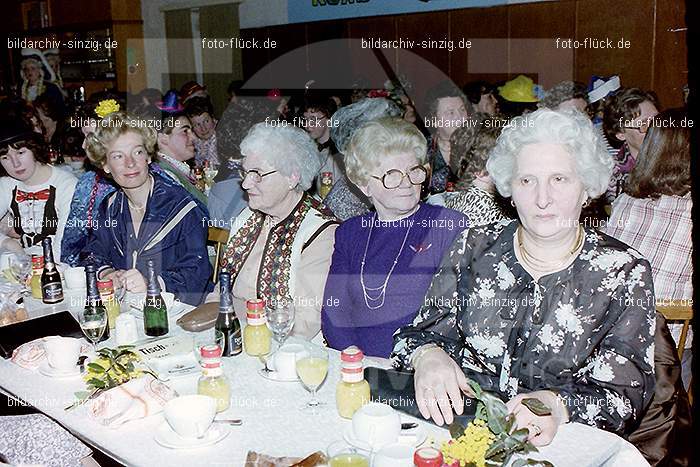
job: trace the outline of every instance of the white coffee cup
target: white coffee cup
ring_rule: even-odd
[[[273,354],[268,363],[268,366],[276,371],[279,376],[285,379],[294,379],[297,377],[296,366],[297,354],[308,355],[308,352],[304,345],[296,343],[287,343],[280,348],[277,352]]]
[[[84,267],[69,267],[62,271],[65,281],[67,288],[72,289],[80,289],[86,287],[86,280],[85,271]]]
[[[401,424],[400,415],[390,406],[382,403],[370,402],[357,410],[353,416],[352,421],[353,434],[357,440],[374,448],[397,442],[401,429]]]
[[[373,458],[372,467],[414,467],[413,455],[414,456],[415,447],[410,445],[405,444],[393,443],[385,446],[375,453]]]
[[[55,336],[44,339],[44,346],[49,366],[57,370],[64,371],[68,371],[77,366],[77,361],[80,354],[81,346],[81,341],[75,338]]]
[[[167,402],[164,408],[164,413],[166,420],[172,429],[179,435],[184,438],[200,438],[204,436],[211,425],[216,414],[216,400],[212,397],[201,395],[186,395],[178,397]]]

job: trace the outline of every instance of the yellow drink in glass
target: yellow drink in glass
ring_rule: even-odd
[[[366,456],[359,454],[339,454],[330,459],[330,467],[369,467],[369,462]]]
[[[310,388],[316,388],[322,384],[328,372],[328,361],[329,360],[312,356],[300,359],[296,363],[296,367],[298,375],[303,383]]]

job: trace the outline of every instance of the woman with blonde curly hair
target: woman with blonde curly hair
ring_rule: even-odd
[[[206,248],[208,214],[184,189],[148,168],[155,155],[156,133],[146,122],[122,112],[114,112],[100,121],[94,133],[87,136],[87,151],[91,161],[108,175],[118,187],[117,191],[106,198],[100,205],[86,246],[81,253],[83,263],[94,260],[101,268],[99,277],[114,279],[116,287],[125,287],[128,292],[141,293],[146,291],[146,260],[154,260],[157,274],[162,280],[166,291],[174,293],[179,300],[195,305],[199,304],[210,287],[211,268]]]

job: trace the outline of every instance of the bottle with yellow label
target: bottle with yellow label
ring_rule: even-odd
[[[370,401],[370,387],[368,383],[364,378],[363,367],[363,353],[357,346],[351,346],[342,351],[341,356],[341,381],[338,383],[336,391],[336,404],[339,415],[344,418],[351,419],[354,413],[362,406]]]
[[[44,263],[44,259],[42,255],[32,255],[32,273],[30,281],[30,288],[32,297],[36,299],[42,299],[41,276],[43,272]]]
[[[98,290],[107,312],[108,320],[108,325],[110,329],[115,329],[116,321],[120,313],[120,303],[116,300],[113,282],[110,278],[106,280],[98,280],[97,283]]]
[[[264,301],[261,299],[251,299],[246,302],[247,312],[247,325],[243,332],[243,342],[244,348],[247,354],[253,356],[267,355],[270,351],[271,339],[271,332],[266,324],[266,318],[264,312]]]
[[[217,344],[203,346],[200,350],[202,367],[202,374],[198,381],[198,394],[211,397],[216,400],[217,408],[217,412],[222,412],[229,408],[230,404],[230,386],[221,366],[221,362],[222,348]]]

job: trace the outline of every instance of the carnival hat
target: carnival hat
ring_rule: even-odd
[[[498,87],[499,94],[505,99],[511,102],[528,103],[535,103],[539,100],[537,96],[538,90],[532,79],[523,75],[518,75],[517,77],[507,82],[502,86]]]
[[[603,99],[620,88],[620,80],[619,76],[615,75],[607,79],[596,76],[592,76],[588,90],[588,99],[589,103],[593,103]]]
[[[0,148],[2,148],[18,141],[30,139],[36,135],[32,129],[20,121],[15,120],[3,119],[2,123],[0,123]]]
[[[180,90],[180,98],[182,103],[186,102],[198,92],[206,92],[206,86],[201,85],[195,81],[189,81],[183,85]]]
[[[177,92],[174,90],[169,90],[164,96],[162,101],[155,104],[158,109],[164,112],[172,113],[181,112],[185,109],[180,102]]]

